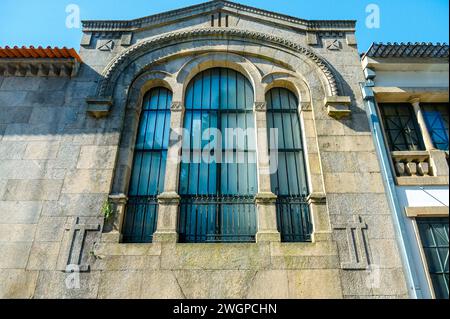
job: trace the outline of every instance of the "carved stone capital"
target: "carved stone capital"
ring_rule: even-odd
[[[316,193],[312,193],[308,196],[307,201],[309,205],[314,204],[326,204],[326,194],[324,193],[318,192],[314,192]]]
[[[166,192],[161,194],[158,197],[158,201],[159,205],[172,206],[176,205],[175,206],[179,205],[181,197],[175,192]]]
[[[275,203],[277,199],[277,195],[274,194],[270,192],[265,192],[261,193],[258,193],[255,197],[255,201],[256,205],[268,205],[275,204]]]
[[[182,112],[183,110],[183,103],[181,102],[175,101],[177,102],[172,102],[171,106],[170,108],[171,112]]]
[[[257,112],[266,112],[267,110],[267,103],[265,102],[255,102],[254,105],[254,110]]]
[[[128,200],[128,197],[124,194],[112,194],[108,196],[110,203],[117,205],[126,205]]]

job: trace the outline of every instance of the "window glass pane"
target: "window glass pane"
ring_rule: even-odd
[[[386,137],[391,151],[425,150],[424,146],[422,136],[411,104],[405,104],[397,103],[395,104],[379,104],[379,105],[383,120]]]
[[[180,193],[182,197],[179,228],[180,240],[189,242],[220,241],[253,241],[256,230],[256,217],[253,199],[249,202],[246,196],[254,196],[257,191],[256,161],[256,156],[253,152],[256,142],[243,135],[246,129],[254,127],[253,104],[254,99],[252,86],[246,77],[232,69],[214,68],[203,72],[196,76],[187,87],[186,97],[196,100],[198,94],[202,96],[202,113],[196,103],[186,103],[184,127],[190,132],[191,143],[184,141],[180,178]],[[219,135],[211,136],[208,128],[219,128]],[[201,120],[201,125],[194,124],[196,119]],[[199,152],[189,155],[196,147]],[[204,132],[208,133],[203,141],[202,138]],[[198,93],[200,85],[203,91]],[[238,157],[242,161],[237,163]],[[211,147],[215,148],[213,153]]]
[[[428,267],[436,297],[440,299],[449,299],[449,269],[448,265],[449,251],[449,234],[448,232],[449,218],[422,218],[417,220],[417,223]]]
[[[422,106],[424,118],[429,132],[436,148],[443,150],[449,150],[449,104],[423,104]]]
[[[147,243],[152,241],[153,234],[156,228],[157,201],[156,196],[164,191],[164,183],[166,162],[170,128],[170,107],[172,99],[172,93],[168,90],[164,88],[154,88],[145,95],[143,102],[143,109],[141,113],[137,135],[131,176],[130,181],[128,197],[129,197],[124,221],[123,234],[123,242]]]
[[[271,175],[271,182],[272,192],[278,196],[276,204],[278,228],[281,234],[282,241],[288,242],[311,241],[312,226],[310,221],[309,208],[306,198],[309,192],[306,176],[306,170],[302,142],[302,134],[298,109],[298,101],[294,94],[288,90],[283,88],[276,88],[269,91],[266,95],[266,99],[268,106],[267,118],[269,141],[271,156],[271,165],[274,165],[272,156],[278,155],[277,164],[277,171]],[[274,152],[275,145],[270,145],[270,136],[274,136],[275,131],[272,130],[277,130],[275,135],[278,135],[278,153]]]

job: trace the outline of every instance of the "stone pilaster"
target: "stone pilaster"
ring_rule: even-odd
[[[159,203],[158,216],[157,229],[153,237],[153,242],[155,243],[159,242],[172,243],[176,243],[178,240],[177,223],[178,225],[178,214],[180,201],[180,197],[177,193],[173,192],[165,192],[158,196],[158,205]]]
[[[277,227],[276,208],[276,202],[277,196],[269,191],[264,193],[259,193],[255,198],[255,202],[257,210],[257,219],[258,231],[256,235],[256,240],[258,243],[263,242],[281,242],[281,236],[279,232]]]
[[[311,193],[307,199],[311,212],[311,216],[314,227],[312,237],[313,242],[324,241],[331,240],[331,229],[326,202],[326,195],[323,193]]]
[[[153,242],[167,242],[176,243],[178,239],[177,225],[180,200],[178,193],[180,162],[180,158],[182,143],[182,134],[184,109],[182,103],[174,101],[171,106],[170,142],[169,144],[165,176],[165,191],[158,196],[158,216],[157,229],[153,238]]]
[[[110,220],[105,220],[104,232],[102,235],[102,242],[107,242],[116,243],[120,242],[121,238],[121,231],[123,227],[124,218],[126,207],[128,200],[127,196],[124,194],[113,194],[109,196],[109,202],[112,206],[113,214]]]
[[[276,205],[275,205],[277,196],[271,192],[270,173],[270,163],[268,137],[267,122],[267,106],[266,102],[255,102],[255,115],[257,135],[256,137],[257,141],[258,177],[258,186],[259,192],[255,199],[257,210],[258,231],[256,237],[257,242],[280,242],[281,240],[280,234],[277,228],[276,209]]]

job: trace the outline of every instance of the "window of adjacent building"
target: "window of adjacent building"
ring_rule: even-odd
[[[432,139],[435,147],[441,150],[449,151],[449,104],[421,104],[422,109],[426,124]]]
[[[269,136],[277,136],[278,140],[276,149],[278,158],[278,168],[276,172],[271,175],[271,188],[273,193],[277,195],[277,217],[278,227],[283,241],[288,242],[296,242],[309,241],[311,237],[312,226],[310,220],[309,208],[306,201],[309,192],[306,177],[305,160],[302,139],[300,120],[298,112],[298,100],[292,92],[283,88],[275,88],[266,93],[266,99],[268,108],[267,113],[267,120]],[[272,153],[275,145],[271,145],[271,151]]]
[[[432,283],[436,298],[441,299],[449,299],[449,218],[438,218],[430,219],[424,218],[417,220],[420,235]]]
[[[186,108],[184,126],[189,134],[183,138],[182,158],[179,191],[181,198],[179,221],[180,242],[251,242],[255,240],[256,228],[256,214],[254,200],[257,190],[257,177],[256,152],[254,136],[238,134],[240,143],[229,135],[230,129],[238,129],[242,132],[248,129],[254,129],[254,117],[253,113],[254,95],[252,87],[248,79],[234,70],[223,68],[213,68],[200,73],[191,81],[186,90],[185,101]],[[220,136],[210,134],[218,131]],[[212,148],[208,152],[208,146]]]
[[[128,201],[123,230],[123,241],[127,243],[147,243],[152,242],[153,234],[156,230],[157,214],[157,197],[164,189],[165,170],[169,140],[170,124],[170,107],[173,93],[165,88],[160,87],[153,89],[145,95],[139,125],[135,146],[133,166],[130,180]]]
[[[399,103],[395,104],[379,104],[380,109],[382,116],[386,136],[391,151],[406,151],[425,150],[425,149],[421,133],[411,104],[402,104]]]

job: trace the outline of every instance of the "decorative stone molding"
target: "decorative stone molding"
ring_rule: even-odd
[[[80,218],[78,217],[73,220],[72,224],[66,227],[66,231],[69,231],[69,235],[66,244],[65,251],[63,255],[62,259],[59,263],[58,269],[62,271],[71,272],[88,272],[90,269],[90,265],[87,263],[83,263],[83,256],[88,246],[93,246],[95,245],[91,241],[91,245],[86,244],[86,238],[87,232],[96,232],[100,231],[101,223],[88,223],[84,224],[80,223]]]
[[[318,43],[318,37],[316,33],[312,32],[307,32],[306,37],[308,46],[309,45],[317,45]]]
[[[265,102],[255,102],[254,105],[254,110],[257,112],[266,112],[267,110],[267,103]]]
[[[129,32],[127,33],[123,33],[121,36],[120,44],[125,47],[126,46],[130,46],[132,43],[133,33]]]
[[[351,98],[348,96],[330,96],[326,97],[324,102],[329,116],[339,120],[340,119],[350,116],[351,112],[350,108],[351,102]]]
[[[146,28],[151,25],[162,24],[166,24],[183,17],[190,17],[197,13],[203,14],[219,10],[229,10],[242,14],[246,13],[259,16],[264,19],[273,19],[273,22],[278,21],[279,24],[294,26],[303,30],[327,30],[332,31],[342,30],[339,32],[348,31],[354,32],[356,21],[350,20],[337,20],[333,21],[311,20],[301,19],[277,13],[227,1],[218,1],[216,0],[180,9],[145,17],[138,19],[126,21],[82,21],[83,31],[106,31],[110,32],[125,31],[134,31]]]
[[[24,59],[18,58],[19,59],[11,58],[9,59],[0,59],[0,76],[9,77],[73,77],[77,75],[80,63],[75,60],[71,59],[32,59],[28,58]]]
[[[98,49],[98,50],[108,52],[112,51],[114,48],[115,43],[114,42],[113,40],[109,40],[99,46]]]
[[[326,46],[328,50],[334,51],[338,51],[342,49],[342,45],[340,41],[338,40],[330,40],[326,41]]]
[[[345,230],[347,237],[347,242],[349,253],[349,261],[340,263],[343,270],[367,270],[369,266],[364,234],[363,230],[368,227],[359,216],[354,216],[354,221],[355,222],[341,225],[336,225],[333,230]]]
[[[92,39],[92,33],[83,33],[83,34],[80,45],[84,47],[89,47],[91,45]]]
[[[432,218],[449,217],[449,207],[445,206],[437,206],[435,207],[406,207],[405,210],[406,216],[410,218]]]
[[[172,102],[171,106],[170,108],[171,112],[182,112],[184,108],[182,102]]]
[[[92,116],[96,118],[100,118],[105,117],[110,113],[111,108],[113,104],[113,98],[111,97],[87,97],[86,101],[88,105],[87,112]]]
[[[185,40],[191,38],[206,36],[206,37],[217,36],[222,37],[257,40],[266,43],[270,43],[293,50],[303,55],[317,65],[318,69],[322,72],[327,80],[331,96],[337,96],[339,93],[337,82],[332,70],[327,61],[320,57],[310,50],[296,43],[281,37],[252,31],[227,28],[202,28],[190,30],[172,32],[135,44],[126,50],[109,63],[102,74],[103,78],[98,88],[98,96],[104,96],[110,94],[111,87],[115,77],[119,75],[121,66],[126,64],[149,51],[154,50],[155,47],[159,47],[167,42],[176,41],[181,39]]]

